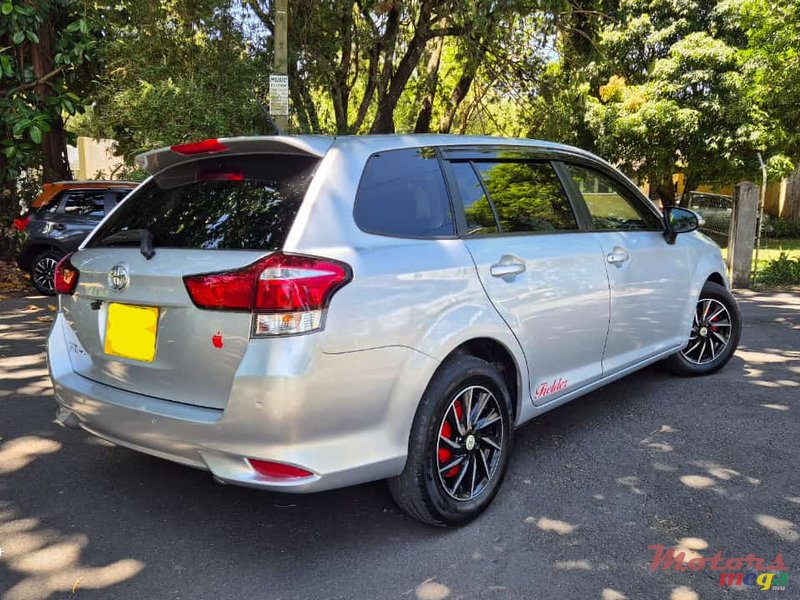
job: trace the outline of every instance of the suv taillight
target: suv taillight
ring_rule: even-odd
[[[194,304],[203,309],[246,311],[253,313],[253,335],[260,336],[305,333],[319,329],[322,324],[322,315],[334,292],[350,281],[351,273],[349,265],[329,259],[277,252],[241,269],[232,271],[184,276],[184,283]]]
[[[70,260],[72,252],[62,258],[57,265],[55,269],[54,282],[55,293],[62,294],[72,295],[76,288],[79,276],[79,271],[71,264]]]

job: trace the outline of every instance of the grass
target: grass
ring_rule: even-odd
[[[781,252],[786,252],[791,259],[800,259],[800,239],[770,239],[762,238],[762,242],[759,254],[759,260],[760,266],[779,258]],[[722,248],[723,257],[727,260],[727,248]]]

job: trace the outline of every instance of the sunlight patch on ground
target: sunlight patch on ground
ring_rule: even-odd
[[[681,482],[688,487],[695,489],[706,489],[712,487],[716,483],[713,478],[697,475],[684,475],[679,478]]]
[[[793,543],[800,541],[800,534],[796,529],[796,525],[791,521],[768,515],[760,514],[755,517],[756,522],[763,528],[778,536],[782,540]]]
[[[444,600],[450,596],[450,589],[445,585],[431,579],[425,581],[416,588],[415,592],[417,600]]]
[[[554,532],[560,535],[567,535],[572,533],[575,531],[576,527],[564,521],[542,517],[536,522],[536,526],[541,530]]]
[[[670,596],[670,600],[699,600],[700,596],[695,590],[686,586],[681,586],[672,590]]]
[[[56,452],[61,449],[62,445],[57,441],[37,436],[25,436],[23,437],[14,439],[4,443],[0,447],[0,474],[9,474],[26,467],[38,457]]]
[[[602,592],[601,597],[602,600],[627,600],[627,597],[619,591],[608,588],[604,588]]]
[[[144,562],[131,558],[123,559],[104,566],[86,566],[81,564],[81,554],[90,541],[85,534],[62,535],[55,530],[42,527],[38,518],[16,518],[13,510],[4,508],[0,513],[0,537],[3,541],[3,551],[0,561],[4,569],[23,578],[6,591],[3,600],[46,600],[55,597],[75,597],[81,589],[100,589],[109,587],[131,578],[143,570]]]

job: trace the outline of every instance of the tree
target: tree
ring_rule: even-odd
[[[16,196],[16,181],[22,171],[41,168],[44,181],[72,179],[66,153],[68,135],[64,127],[64,115],[73,115],[82,109],[82,99],[86,92],[88,68],[96,43],[78,2],[71,0],[17,2],[2,0],[0,4],[0,115],[0,187],[2,191],[2,216],[11,215],[10,204]]]
[[[135,155],[154,148],[179,142],[222,136],[274,133],[264,105],[269,71],[262,51],[247,44],[233,2],[206,0],[163,2],[140,2],[136,0],[122,0],[107,4],[98,2],[93,8],[97,21],[103,24],[103,41],[98,53],[100,67],[94,84],[93,107],[79,129],[82,133],[117,140],[117,151],[130,163]]]

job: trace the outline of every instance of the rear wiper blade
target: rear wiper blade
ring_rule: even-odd
[[[153,234],[147,229],[131,229],[117,232],[99,240],[98,245],[103,246],[126,245],[139,244],[141,254],[148,260],[154,256],[155,252],[153,246]]]

